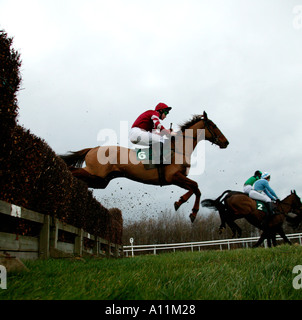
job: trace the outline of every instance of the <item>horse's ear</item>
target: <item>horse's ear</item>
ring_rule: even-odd
[[[207,114],[204,110],[203,115],[204,119],[207,120],[208,119]]]
[[[296,190],[293,190],[293,191],[296,196]]]

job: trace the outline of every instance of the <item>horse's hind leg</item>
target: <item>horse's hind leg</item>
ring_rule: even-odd
[[[230,228],[231,228],[232,232],[232,238],[235,238],[237,233],[238,237],[239,238],[240,238],[242,234],[242,230],[234,221],[230,220],[231,221],[226,221]]]
[[[223,207],[223,209],[219,208],[218,210],[221,222],[219,229],[219,234],[222,234],[223,232],[226,228],[226,224],[227,220],[226,215],[226,211]]]
[[[272,246],[272,241],[274,244],[274,241],[272,237],[274,236],[271,234],[267,237],[267,244],[270,249]]]
[[[84,169],[82,168],[78,168],[70,167],[69,169],[74,177],[75,177],[81,180],[87,184],[88,188],[102,189],[106,188],[110,181],[110,179],[102,178],[99,177],[91,174]]]

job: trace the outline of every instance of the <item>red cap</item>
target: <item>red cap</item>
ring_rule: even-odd
[[[163,103],[159,103],[156,107],[155,110],[157,111],[167,109],[170,111],[172,108],[167,106],[167,105]]]

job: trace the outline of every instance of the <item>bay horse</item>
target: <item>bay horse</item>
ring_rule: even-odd
[[[262,224],[265,217],[265,213],[257,208],[256,201],[251,198],[246,194],[241,192],[226,190],[216,200],[206,199],[201,202],[203,207],[213,208],[219,211],[221,222],[220,231],[225,227],[225,222],[229,225],[233,232],[233,238],[236,234],[236,231],[241,236],[241,229],[234,221],[241,218],[245,218],[250,223],[259,229],[263,231],[258,241],[253,247],[258,247],[267,237],[268,241],[268,245],[271,246],[270,239],[272,239],[274,247],[276,244],[276,238],[275,240],[276,233],[279,233],[286,243],[291,244],[285,234],[282,226],[289,213],[291,212],[295,214],[299,217],[301,217],[301,202],[299,197],[296,193],[296,191],[291,191],[291,194],[281,201],[276,201],[274,211],[277,213],[270,217],[267,228],[264,229]],[[300,218],[295,221],[300,223]],[[290,222],[294,222],[293,218]]]
[[[201,115],[196,115],[190,120],[181,125],[179,130],[171,140],[171,163],[164,165],[163,179],[161,179],[159,172],[156,168],[147,170],[142,162],[137,159],[135,150],[130,149],[119,146],[100,146],[93,148],[88,148],[75,152],[60,156],[66,163],[73,175],[82,180],[91,188],[105,188],[112,179],[119,177],[124,177],[142,183],[154,185],[176,185],[187,190],[189,190],[174,203],[175,211],[194,194],[196,197],[192,212],[189,216],[193,224],[199,209],[201,193],[197,183],[187,177],[191,164],[191,156],[195,148],[200,141],[205,139],[217,145],[221,148],[226,148],[229,143],[218,127],[208,117],[206,112]],[[85,160],[86,166],[81,168]],[[106,156],[106,161],[103,160]]]

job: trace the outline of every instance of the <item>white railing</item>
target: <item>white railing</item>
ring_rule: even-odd
[[[152,251],[155,256],[158,250],[172,250],[175,252],[176,249],[190,248],[193,253],[195,247],[196,248],[201,249],[201,247],[212,246],[219,246],[221,251],[225,245],[229,251],[231,248],[231,244],[242,244],[242,248],[248,248],[250,243],[257,242],[260,237],[248,237],[250,238],[227,239],[219,240],[203,241],[199,242],[164,244],[142,245],[133,245],[133,238],[130,239],[131,246],[123,246],[123,251],[126,256],[132,255],[133,257],[135,252]],[[299,240],[300,245],[302,245],[302,233],[296,233],[294,234],[288,234],[287,238],[291,240],[295,239]],[[280,240],[283,239],[279,236],[275,239]],[[264,245],[267,246],[267,243],[265,239]]]

